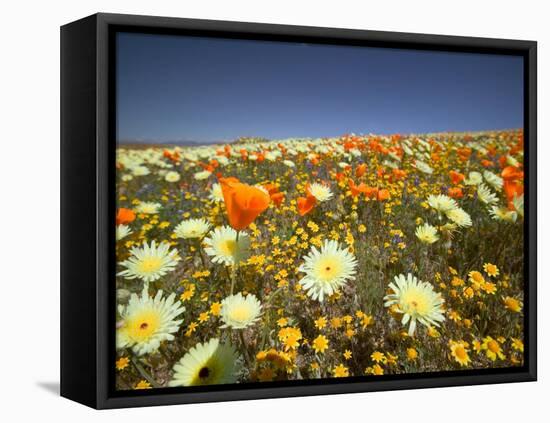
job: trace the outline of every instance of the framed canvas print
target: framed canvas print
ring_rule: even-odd
[[[106,408],[525,381],[536,380],[536,42],[105,14],[97,14],[61,27],[61,242],[61,395],[96,408]]]

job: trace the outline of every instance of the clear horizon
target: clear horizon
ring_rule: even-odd
[[[124,143],[169,143],[191,141],[202,143],[229,142],[240,137],[264,137],[270,139],[335,137],[346,133],[409,134],[495,130],[523,127],[523,59],[518,56],[440,52],[208,38],[183,36],[119,33],[117,37],[117,141]]]

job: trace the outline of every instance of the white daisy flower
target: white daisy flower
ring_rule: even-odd
[[[284,160],[283,163],[286,166],[292,168],[296,167],[295,166],[294,162],[290,160]]]
[[[450,210],[446,213],[447,218],[449,218],[452,222],[461,227],[468,227],[472,226],[472,221],[470,215],[465,211],[461,208],[456,207],[458,208]]]
[[[215,202],[222,202],[224,201],[223,192],[220,184],[218,183],[214,183],[211,188],[210,191],[209,195],[209,199]]]
[[[517,167],[520,166],[520,162],[512,156],[508,155],[506,157],[506,163],[511,166]]]
[[[134,176],[145,176],[150,174],[150,170],[145,166],[136,166],[131,169],[131,170]]]
[[[440,213],[446,213],[459,207],[458,206],[455,200],[445,195],[442,194],[438,195],[429,195],[427,201],[429,206]]]
[[[428,244],[432,244],[436,242],[439,238],[437,234],[437,228],[427,223],[416,228],[415,234],[418,239],[422,242]]]
[[[415,163],[418,170],[426,174],[431,174],[433,173],[433,169],[426,163],[422,161],[418,160],[416,160]]]
[[[204,219],[187,219],[178,224],[174,229],[174,233],[176,237],[185,239],[198,238],[203,238],[205,234],[209,231],[211,225]]]
[[[320,302],[323,302],[325,296],[331,295],[345,285],[347,280],[354,280],[356,271],[357,261],[354,255],[346,249],[340,248],[338,242],[331,240],[325,240],[320,251],[314,246],[304,259],[304,263],[297,269],[307,274],[299,282],[311,298]]]
[[[194,174],[194,179],[197,180],[204,180],[208,178],[209,178],[212,173],[211,172],[207,170],[202,170],[204,171],[200,171]]]
[[[278,156],[275,152],[270,151],[265,154],[265,159],[268,161],[272,162],[276,160]]]
[[[309,185],[309,193],[316,198],[317,201],[322,202],[327,201],[331,198],[333,197],[333,193],[329,187],[323,184],[315,183],[313,183]]]
[[[230,266],[247,259],[250,253],[250,239],[247,233],[240,231],[238,241],[236,240],[237,232],[232,228],[228,226],[214,229],[204,240],[205,248],[205,252],[212,257],[212,262],[223,264]]]
[[[497,196],[484,184],[482,183],[478,185],[477,192],[478,199],[485,204],[492,205],[498,203],[498,199]]]
[[[240,293],[226,297],[221,303],[221,311],[220,318],[224,324],[221,328],[229,327],[235,329],[243,329],[255,323],[259,319],[261,312],[261,304],[255,295],[251,294],[244,296]]]
[[[404,151],[404,153],[410,156],[414,155],[414,154],[410,147],[404,144],[403,146],[402,144],[402,147]]]
[[[403,314],[402,322],[403,326],[410,322],[408,332],[409,336],[413,335],[415,331],[417,321],[427,327],[432,325],[439,326],[439,323],[445,320],[443,306],[444,301],[439,293],[434,292],[432,284],[420,281],[410,273],[406,276],[402,274],[395,277],[393,282],[388,285],[392,293],[384,297],[384,306],[389,307],[395,305],[395,311],[399,313]]]
[[[150,246],[145,241],[142,247],[134,247],[130,250],[131,256],[126,260],[119,264],[127,269],[116,274],[119,276],[123,276],[127,279],[132,279],[139,278],[148,283],[160,279],[161,277],[174,270],[180,258],[175,249],[170,250],[170,245],[166,243],[161,243],[157,246],[155,241],[153,240]]]
[[[143,288],[141,297],[134,293],[130,297],[127,306],[119,305],[118,309],[121,319],[117,326],[116,337],[117,349],[131,347],[135,354],[142,355],[156,351],[162,341],[170,341],[174,339],[173,333],[177,332],[183,320],[174,320],[186,310],[176,298],[174,292],[166,298],[162,298],[163,291],[159,290],[153,299],[147,292],[147,288]]]
[[[498,221],[515,222],[517,219],[517,212],[509,210],[504,207],[493,206],[489,209],[489,213],[493,219]]]
[[[158,214],[162,206],[160,203],[148,202],[141,202],[134,209],[136,213],[145,214]]]
[[[220,166],[224,166],[228,164],[229,163],[229,159],[225,156],[216,156],[216,160],[219,164]]]
[[[500,191],[503,187],[503,179],[499,176],[487,170],[485,171],[484,171],[483,175],[488,184],[494,188],[495,190]]]
[[[519,195],[521,196],[514,196],[513,201],[512,200],[514,207],[515,208],[519,216],[524,217],[524,194]]]
[[[483,178],[481,173],[474,171],[470,172],[469,171],[468,177],[463,182],[467,185],[478,185],[482,183],[483,182]]]
[[[218,338],[214,338],[209,341],[204,343],[199,343],[189,350],[173,367],[174,373],[172,380],[167,385],[171,387],[186,386],[214,385],[235,383],[237,380],[237,373],[239,372],[238,361],[238,356],[234,347],[229,344],[221,344]]]
[[[165,176],[165,180],[168,182],[176,182],[180,180],[180,175],[178,172],[174,171],[168,171]]]
[[[119,241],[131,234],[133,232],[129,226],[122,224],[116,226],[116,241]]]

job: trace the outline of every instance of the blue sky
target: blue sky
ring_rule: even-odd
[[[407,50],[273,42],[127,33],[119,33],[117,40],[117,140],[122,141],[167,142],[181,140],[204,142],[227,141],[242,136],[259,136],[270,138],[338,136],[347,133],[414,133],[518,128],[523,126],[523,58],[513,56],[417,51]]]

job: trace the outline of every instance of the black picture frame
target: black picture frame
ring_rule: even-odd
[[[98,13],[61,27],[61,396],[98,409],[344,393],[498,383],[533,381],[537,378],[536,284],[537,210],[536,188],[537,86],[537,44],[533,41],[494,39],[341,29],[127,15]],[[115,123],[113,117],[116,94],[113,85],[115,54],[113,42],[115,32],[121,30],[170,34],[189,34],[215,37],[286,41],[445,51],[510,54],[522,56],[524,61],[525,208],[525,361],[524,367],[515,368],[400,375],[308,381],[299,384],[279,383],[243,384],[190,389],[178,388],[115,392],[112,383],[114,372],[114,224]]]

